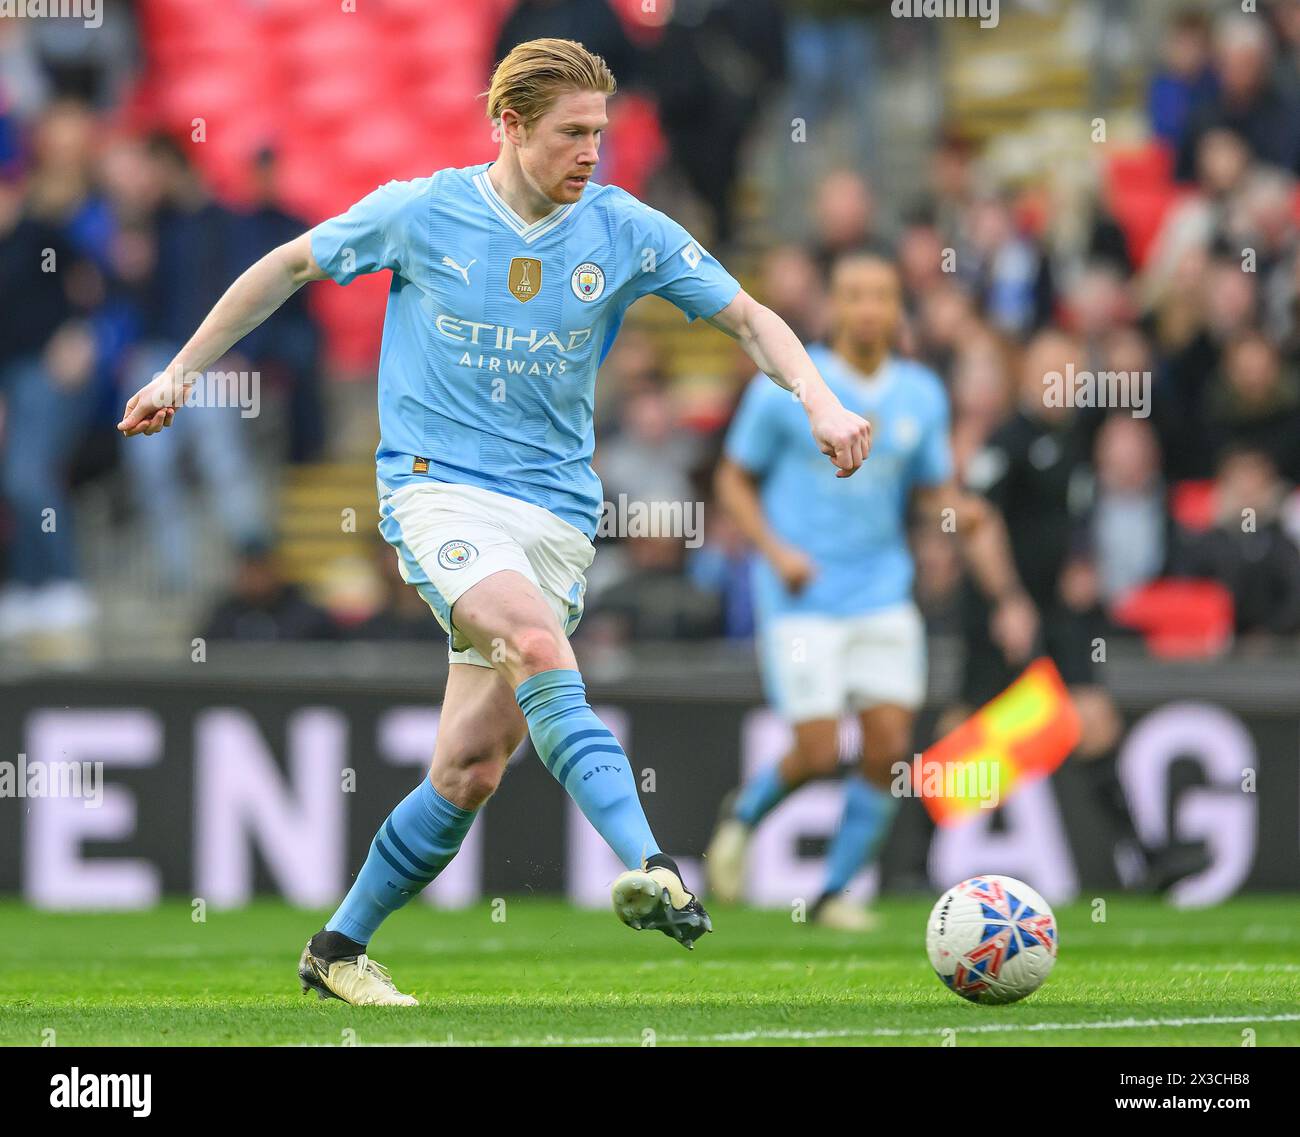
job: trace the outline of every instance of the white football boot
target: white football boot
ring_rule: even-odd
[[[840,896],[830,896],[817,905],[813,913],[813,922],[822,927],[845,932],[866,933],[878,929],[880,921],[878,915],[862,905]]]
[[[710,896],[726,904],[734,904],[742,901],[745,881],[748,849],[752,834],[751,827],[733,817],[724,817],[716,828],[705,855],[705,862]]]
[[[622,873],[611,886],[611,897],[615,913],[622,922],[635,930],[658,929],[689,949],[693,949],[695,940],[713,929],[710,918],[695,896],[686,890],[679,876],[669,868],[661,866],[651,868],[643,867]]]
[[[356,956],[328,961],[312,954],[310,939],[300,958],[298,973],[304,993],[313,988],[321,999],[336,998],[355,1006],[379,1006],[383,1005],[416,1006],[419,1000],[397,990],[386,969],[363,953]]]

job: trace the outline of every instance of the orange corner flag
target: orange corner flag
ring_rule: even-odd
[[[969,818],[981,808],[995,807],[1026,782],[1048,775],[1059,766],[1079,742],[1080,719],[1054,663],[1046,655],[1034,661],[1013,684],[917,758],[913,765],[914,792],[921,797],[934,822],[947,826]]]

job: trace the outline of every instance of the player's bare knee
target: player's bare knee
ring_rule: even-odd
[[[838,748],[834,746],[812,745],[804,745],[796,748],[796,763],[806,778],[819,778],[831,776],[837,770],[839,759]]]
[[[906,734],[900,733],[881,740],[880,744],[863,753],[860,763],[861,771],[867,779],[875,784],[888,784],[899,764],[909,764],[913,757],[910,747],[910,737]]]
[[[462,756],[448,760],[436,761],[432,776],[433,787],[452,803],[464,809],[478,809],[495,791],[500,783],[509,755],[502,756],[494,753],[483,757]]]
[[[863,754],[859,764],[859,771],[869,783],[879,788],[889,788],[894,782],[901,768],[909,766],[912,756],[905,745],[877,751],[873,754]]]
[[[476,808],[488,799],[499,786],[507,760],[493,757],[493,759],[475,762],[461,769],[461,775],[463,790],[466,798],[473,800]]]
[[[545,671],[572,666],[567,644],[557,632],[549,628],[534,626],[520,629],[510,636],[507,646],[507,662],[518,674],[520,679]]]

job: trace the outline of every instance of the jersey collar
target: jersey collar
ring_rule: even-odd
[[[525,222],[499,195],[484,169],[472,177],[474,184],[490,209],[527,244],[531,244],[557,227],[574,209],[576,202],[559,207],[544,217],[530,224]]]
[[[840,375],[852,388],[873,401],[879,399],[888,388],[892,386],[895,374],[895,358],[892,352],[885,354],[876,372],[869,376],[859,371],[839,355],[832,352],[832,356],[837,362]]]

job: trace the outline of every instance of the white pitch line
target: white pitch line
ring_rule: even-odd
[[[1105,1020],[1088,1023],[1077,1023],[985,1024],[968,1027],[890,1028],[803,1031],[791,1030],[761,1030],[704,1035],[657,1035],[656,1042],[737,1042],[764,1039],[785,1039],[793,1041],[862,1037],[909,1037],[938,1035],[948,1028],[958,1033],[981,1034],[1027,1031],[1040,1032],[1097,1029],[1128,1029],[1272,1022],[1300,1022],[1300,1013],[1268,1016],[1212,1016],[1172,1019],[1145,1019]],[[548,1038],[512,1040],[504,1045],[521,1046],[562,1045],[610,1045],[635,1041],[625,1038],[592,1038],[576,1039]]]
[[[811,1041],[836,1039],[940,1036],[946,1029],[958,1034],[978,1034],[1148,1028],[1292,1022],[1300,1022],[1300,1014],[1211,1016],[1158,1019],[1128,1019],[1073,1023],[1054,1022],[987,1024],[973,1026],[820,1030],[759,1030],[701,1035],[655,1035],[655,1043],[722,1043],[764,1040]],[[643,1045],[639,1037],[620,1036],[568,1038],[560,1036],[546,1036],[541,1038],[516,1038],[501,1042],[458,1039],[393,1044],[379,1043],[374,1045],[424,1046],[509,1046],[514,1047]]]

